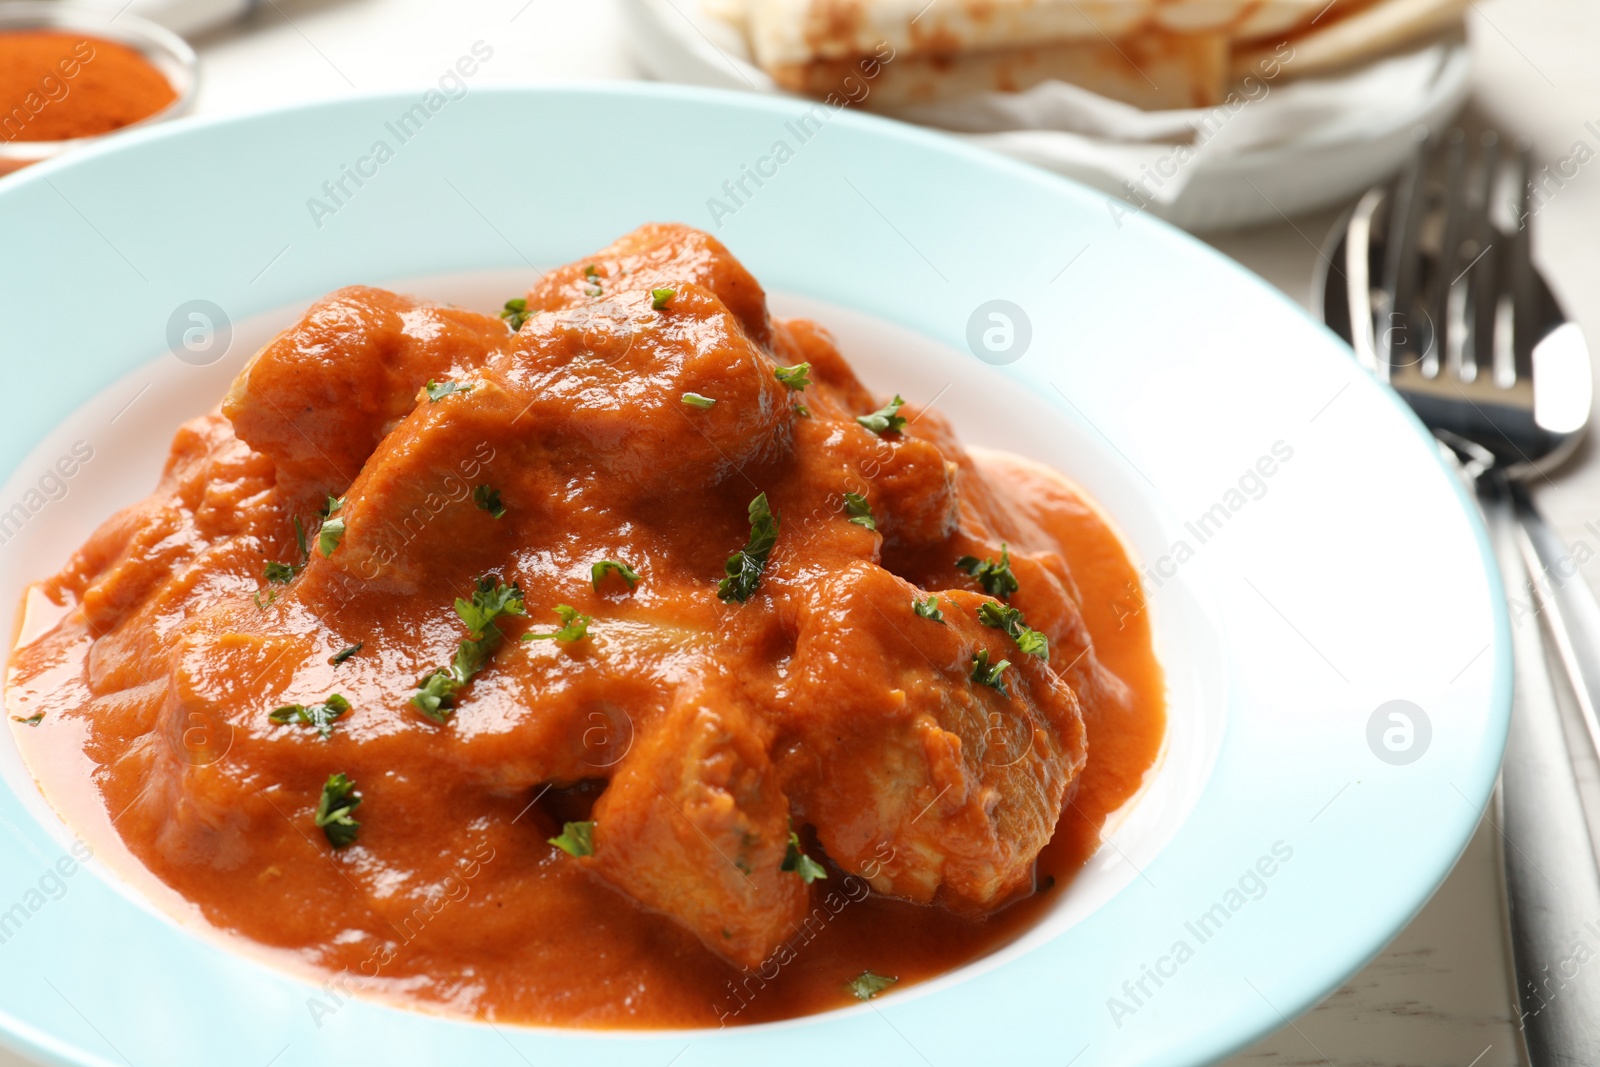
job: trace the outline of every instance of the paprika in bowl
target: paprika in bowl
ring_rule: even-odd
[[[193,50],[177,35],[143,19],[60,3],[0,3],[0,176],[120,129],[179,116],[191,106],[197,84],[197,62]]]

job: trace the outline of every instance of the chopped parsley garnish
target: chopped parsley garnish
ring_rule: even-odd
[[[331,736],[333,723],[351,708],[349,701],[339,693],[333,693],[328,696],[324,702],[310,705],[297,704],[282,706],[271,712],[269,717],[272,722],[279,724],[296,724],[315,727],[324,739]]]
[[[774,371],[777,380],[792,390],[803,390],[811,385],[808,375],[810,368],[809,362],[804,362],[788,367],[776,367]]]
[[[530,317],[527,308],[527,302],[525,298],[514,298],[506,301],[500,315],[512,332],[518,331],[523,323]]]
[[[973,682],[992,688],[1004,696],[1009,697],[1001,676],[1006,669],[1011,666],[1010,660],[1003,660],[991,666],[989,662],[989,654],[987,650],[980,650],[974,655],[970,677]]]
[[[496,619],[503,615],[525,615],[523,593],[517,583],[503,584],[497,574],[486,574],[479,579],[470,600],[457,598],[454,605],[457,615],[468,628],[474,640],[482,639],[494,625]]]
[[[978,615],[980,623],[985,626],[1002,630],[1015,640],[1020,650],[1026,654],[1048,658],[1048,640],[1045,635],[1026,626],[1022,612],[1018,608],[1003,606],[993,600],[979,606]]]
[[[586,638],[588,625],[592,617],[581,613],[569,605],[559,604],[554,609],[564,624],[553,632],[540,634],[526,633],[522,634],[522,640],[527,641],[551,639],[560,642],[571,642]]]
[[[745,602],[754,594],[777,538],[780,517],[771,511],[765,492],[753,499],[748,507],[748,516],[751,528],[750,537],[744,548],[730,556],[725,563],[726,576],[718,584],[718,597],[727,602]]]
[[[330,495],[322,513],[324,520],[318,534],[317,544],[318,550],[325,558],[329,557],[341,542],[345,532],[345,519],[334,517],[344,503],[345,497],[334,497]]]
[[[658,310],[665,309],[676,295],[675,290],[668,288],[651,289],[652,309]]]
[[[878,434],[901,430],[908,421],[897,413],[905,402],[897,393],[891,401],[878,410],[868,415],[857,417],[856,421],[868,430]]]
[[[595,591],[599,591],[601,583],[607,574],[614,573],[623,579],[631,590],[635,587],[640,579],[638,573],[627,564],[616,560],[605,559],[593,564],[591,568],[592,585]]]
[[[877,995],[898,981],[896,977],[881,976],[869,971],[863,971],[860,975],[848,981],[846,985],[857,998],[863,1001],[871,1000]]]
[[[44,713],[41,711],[26,717],[12,716],[12,721],[31,726],[37,726],[43,719]]]
[[[930,594],[925,601],[920,601],[913,596],[912,604],[915,614],[920,617],[944,624],[945,622],[942,612],[938,606],[938,597]]]
[[[356,654],[360,652],[364,645],[364,642],[359,642],[355,644],[348,646],[338,652],[329,660],[330,664],[336,666],[341,664]]]
[[[694,392],[686,392],[681,395],[681,402],[689,406],[704,409],[708,409],[714,406],[717,402],[714,398],[710,398]]]
[[[292,580],[304,566],[308,558],[308,553],[304,527],[298,515],[293,518],[300,563],[294,564],[276,561],[268,561],[264,566],[264,578],[268,583],[286,584]]]
[[[264,579],[270,583],[287,584],[297,573],[297,568],[293,565],[276,561],[268,561],[264,567]]]
[[[603,290],[599,283],[599,275],[596,267],[592,264],[585,267],[584,276],[589,283],[585,288],[586,295],[593,296],[603,296]]]
[[[870,506],[863,495],[854,493],[845,493],[845,510],[849,517],[848,521],[872,531],[877,531],[876,522]]]
[[[436,668],[423,679],[410,701],[427,718],[441,724],[447,722],[454,705],[454,695],[463,683],[457,681],[450,668]]]
[[[976,579],[981,588],[988,594],[1002,600],[1006,600],[1019,589],[1019,585],[1011,570],[1007,545],[1002,542],[1002,552],[998,562],[986,559],[980,560],[971,556],[964,556],[957,560],[955,566]]]
[[[808,407],[801,403],[795,403],[792,407],[793,412],[799,417],[810,418],[811,414]]]
[[[409,701],[426,717],[440,724],[446,723],[455,704],[455,693],[485,666],[504,638],[495,622],[502,615],[525,615],[523,593],[515,582],[505,586],[495,573],[480,577],[470,600],[457,598],[454,605],[456,613],[469,630],[469,636],[459,644],[451,665],[434,669],[420,681],[418,691]]]
[[[324,784],[314,817],[315,825],[322,829],[329,843],[336,849],[345,847],[356,839],[360,823],[352,817],[352,811],[362,803],[362,798],[355,794],[355,783],[341,772],[330,775]]]
[[[430,402],[436,402],[447,396],[458,393],[466,393],[471,391],[472,387],[471,383],[461,383],[449,380],[438,382],[430,379],[426,386],[426,392]]]
[[[796,872],[805,884],[809,885],[817,879],[827,879],[826,869],[803,852],[797,832],[791,831],[785,856],[780,867],[781,872]]]
[[[548,839],[548,842],[575,857],[589,856],[593,854],[593,821],[565,822],[562,834],[556,837]]]
[[[486,485],[479,485],[474,488],[473,497],[475,503],[478,508],[489,513],[492,518],[499,519],[505,514],[506,510],[502,503],[499,490]]]

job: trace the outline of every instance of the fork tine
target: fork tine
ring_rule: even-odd
[[[1525,380],[1532,376],[1532,351],[1539,338],[1539,321],[1534,271],[1531,259],[1531,217],[1529,213],[1531,160],[1531,146],[1523,140],[1517,144],[1513,172],[1515,185],[1513,195],[1513,228],[1508,252],[1509,274],[1508,283],[1512,297],[1512,336],[1513,364],[1517,378]]]
[[[1482,150],[1475,179],[1477,187],[1472,205],[1474,216],[1471,236],[1475,244],[1474,259],[1466,269],[1468,288],[1468,304],[1471,321],[1470,339],[1463,351],[1464,361],[1470,358],[1472,370],[1470,375],[1464,367],[1463,378],[1469,381],[1481,375],[1495,376],[1495,322],[1499,298],[1497,268],[1499,234],[1491,218],[1493,195],[1500,167],[1500,154],[1497,135],[1485,132],[1481,140]]]
[[[1450,304],[1452,281],[1460,268],[1460,252],[1464,236],[1465,214],[1462,201],[1466,136],[1463,130],[1454,127],[1446,137],[1445,212],[1436,268],[1431,283],[1431,317],[1434,329],[1435,374],[1446,374],[1448,354],[1454,335]]]
[[[1420,144],[1397,180],[1385,236],[1386,258],[1383,289],[1387,299],[1383,312],[1387,320],[1381,324],[1378,332],[1383,341],[1381,356],[1390,376],[1398,369],[1418,363],[1420,355],[1408,324],[1416,302],[1420,261],[1419,234],[1425,206],[1422,202],[1422,181],[1425,168],[1424,149]]]

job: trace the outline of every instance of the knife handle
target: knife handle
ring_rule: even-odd
[[[1575,555],[1539,512],[1525,488],[1516,485],[1511,490],[1512,506],[1522,530],[1521,547],[1528,573],[1532,575],[1535,595],[1532,606],[1543,618],[1552,645],[1570,683],[1570,687],[1597,756],[1600,757],[1600,605],[1577,565]]]
[[[1511,628],[1515,671],[1512,712],[1500,788],[1501,829],[1512,951],[1520,1010],[1519,1023],[1531,1067],[1589,1067],[1600,1049],[1600,962],[1589,958],[1600,935],[1600,876],[1550,676],[1540,626],[1525,617]],[[1530,549],[1511,498],[1503,487],[1485,486],[1479,493],[1508,594],[1533,593],[1525,560]]]

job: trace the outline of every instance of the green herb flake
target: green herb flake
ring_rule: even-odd
[[[864,971],[858,976],[850,980],[845,984],[857,999],[864,1001],[870,1000],[897,982],[899,978],[882,976],[869,971]]]
[[[588,283],[585,287],[586,295],[597,297],[603,295],[603,289],[599,283],[599,275],[596,267],[591,264],[584,268],[584,276]]]
[[[450,380],[439,382],[430,379],[426,386],[426,392],[430,402],[436,402],[450,395],[470,392],[472,388],[471,383],[461,383]]]
[[[725,602],[745,602],[754,594],[776,541],[779,527],[779,516],[771,510],[765,492],[753,499],[748,507],[748,514],[751,530],[749,539],[743,548],[729,557],[725,564],[726,576],[719,582],[718,597]]]
[[[811,414],[808,407],[804,404],[800,403],[796,403],[791,407],[796,416],[804,418],[810,418]]]
[[[774,374],[778,381],[792,390],[798,391],[807,388],[812,384],[808,377],[810,366],[810,362],[803,362],[789,367],[775,367]]]
[[[304,526],[300,518],[297,514],[293,519],[299,556],[302,564],[309,558],[309,554]]]
[[[675,290],[668,288],[651,289],[652,302],[651,307],[655,310],[666,309],[676,295]]]
[[[427,718],[439,724],[446,724],[455,705],[455,694],[485,667],[504,638],[495,621],[502,616],[525,614],[523,593],[517,583],[504,584],[498,575],[490,573],[480,577],[470,599],[457,598],[453,608],[469,632],[468,638],[459,643],[451,665],[434,669],[419,681],[418,690],[409,701]]]
[[[500,317],[505,321],[512,332],[517,332],[526,320],[531,317],[528,311],[526,298],[518,298],[508,299],[500,313]]]
[[[436,668],[423,679],[410,701],[425,717],[441,725],[447,722],[454,707],[454,695],[461,687],[449,668]]]
[[[17,723],[31,726],[35,726],[39,725],[45,714],[41,711],[26,717],[15,716],[11,716],[12,721]]]
[[[593,855],[593,821],[566,822],[561,835],[548,839],[548,843],[554,845],[575,858]]]
[[[362,802],[362,798],[355,794],[355,783],[342,772],[330,775],[324,784],[314,818],[315,825],[322,829],[329,843],[336,849],[343,848],[355,841],[360,824],[351,814]]]
[[[876,521],[870,506],[863,495],[854,493],[845,493],[845,511],[849,517],[848,521],[872,531],[877,531]]]
[[[797,873],[805,884],[809,885],[818,879],[827,879],[827,873],[825,868],[803,852],[797,832],[791,831],[785,856],[780,867],[780,871]]]
[[[285,584],[292,580],[297,573],[297,568],[293,565],[276,561],[268,561],[264,567],[264,579],[270,583]]]
[[[571,642],[586,638],[588,625],[592,620],[591,616],[585,615],[568,605],[560,604],[554,609],[564,624],[553,632],[540,634],[526,633],[522,635],[522,641],[545,640],[554,640],[560,642]]]
[[[930,594],[925,601],[920,601],[914,597],[912,601],[913,610],[917,616],[940,623],[945,625],[945,620],[942,612],[938,605],[938,597]]]
[[[340,665],[361,651],[364,646],[364,642],[359,642],[353,645],[347,646],[330,658],[329,663],[334,666]]]
[[[599,592],[602,581],[608,574],[615,573],[626,582],[630,590],[635,588],[640,578],[637,572],[627,564],[616,560],[605,559],[592,564],[591,573],[592,584],[595,592]]]
[[[478,508],[489,513],[492,518],[497,519],[502,518],[506,512],[501,499],[499,490],[486,485],[479,485],[474,488],[473,497],[475,503]]]
[[[1026,654],[1048,658],[1048,640],[1045,635],[1026,626],[1022,612],[1017,608],[1004,606],[994,601],[987,601],[979,607],[978,616],[980,623],[985,626],[1002,630],[1016,641],[1020,650]]]
[[[334,693],[328,696],[324,702],[310,705],[294,704],[279,707],[270,713],[269,717],[272,722],[282,725],[296,724],[314,727],[325,740],[331,736],[333,723],[350,709],[350,702],[340,694]]]
[[[345,497],[334,497],[330,495],[326,504],[322,510],[323,520],[317,539],[317,550],[327,559],[341,542],[345,532],[345,520],[335,516],[345,502]]]
[[[902,430],[907,424],[907,420],[897,413],[905,402],[897,393],[890,402],[871,414],[857,417],[856,421],[871,432],[878,434]]]
[[[694,392],[684,392],[680,398],[682,403],[689,406],[704,409],[708,409],[714,406],[717,402],[714,398],[710,398]]]
[[[1019,584],[1011,570],[1007,544],[1002,543],[1002,552],[998,562],[986,559],[980,560],[971,556],[964,556],[957,560],[955,567],[975,578],[984,592],[1001,600],[1006,600],[1019,589]]]
[[[989,662],[989,654],[987,650],[980,650],[974,655],[970,677],[972,681],[996,690],[1003,696],[1010,697],[1002,681],[1002,673],[1011,665],[1009,660],[1003,660],[991,666]]]
[[[515,582],[504,584],[497,574],[486,574],[478,579],[470,600],[456,598],[454,609],[474,640],[483,639],[501,615],[525,615],[524,597],[519,585]]]

